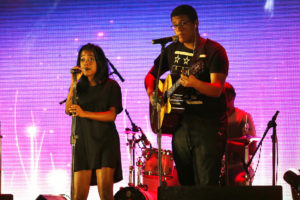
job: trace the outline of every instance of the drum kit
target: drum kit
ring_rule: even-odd
[[[136,126],[132,121],[126,108],[125,111],[132,125],[132,129],[126,127],[125,132],[127,136],[127,145],[129,148],[130,155],[129,178],[128,187],[121,187],[119,191],[115,194],[114,199],[117,200],[157,200],[157,189],[159,184],[158,157],[158,149],[152,147],[151,143],[149,141],[141,128]],[[179,185],[176,169],[174,166],[174,162],[173,158],[172,151],[162,149],[161,153],[162,165],[162,181],[164,186],[174,186]],[[135,156],[137,146],[142,154],[136,160]],[[137,167],[137,175],[135,174],[136,170],[135,167]],[[137,182],[135,181],[137,176]]]
[[[127,136],[127,146],[129,147],[130,157],[129,178],[128,187],[121,187],[119,191],[115,194],[114,199],[117,200],[157,200],[157,190],[159,185],[158,150],[157,148],[153,148],[150,142],[147,138],[142,129],[134,124],[131,119],[127,110],[125,108],[125,111],[132,125],[132,129],[126,127],[125,132]],[[162,186],[178,186],[179,184],[176,167],[175,168],[174,163],[172,151],[161,149],[162,181]],[[253,142],[258,140],[261,138],[254,137],[247,134],[243,136],[238,138],[231,138],[227,140],[227,144],[231,142],[235,142],[243,144],[244,150],[244,164],[248,166],[249,162],[249,145]],[[246,173],[245,180],[246,178],[246,185],[251,185],[249,173]],[[137,146],[141,155],[137,159],[135,158]],[[136,172],[135,167],[137,167],[137,175],[134,173]],[[136,176],[137,178],[137,183],[136,180]]]

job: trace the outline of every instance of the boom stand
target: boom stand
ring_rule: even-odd
[[[77,136],[75,132],[76,130],[76,124],[77,118],[76,116],[72,116],[72,124],[71,135],[70,142],[72,146],[72,161],[71,178],[71,200],[75,199],[74,198],[74,171],[75,155],[75,151],[76,141],[78,138],[78,134]],[[77,104],[77,76],[75,73],[73,76],[73,91],[72,104]]]
[[[247,175],[249,176],[248,168],[250,165],[256,153],[262,144],[263,141],[266,135],[269,130],[269,129],[273,127],[273,135],[271,136],[272,140],[272,176],[272,186],[274,186],[276,185],[275,170],[275,159],[276,145],[275,145],[277,142],[276,128],[277,124],[276,123],[276,119],[279,113],[279,111],[276,111],[276,112],[272,118],[272,120],[268,122],[267,128],[266,129],[261,140],[258,145],[253,155],[249,161],[248,163],[244,163],[245,170],[246,172],[246,177]]]
[[[268,125],[268,126],[273,127],[273,133],[271,137],[272,139],[272,185],[275,186],[276,184],[276,179],[277,179],[275,175],[275,170],[276,172],[275,168],[276,154],[277,132],[276,128],[277,126],[277,125],[275,120],[271,120]],[[280,112],[278,111],[277,111],[278,113],[277,114]],[[277,151],[278,153],[278,148]]]
[[[157,135],[158,153],[158,161],[159,179],[159,186],[161,186],[162,180],[162,170],[161,151],[161,132],[160,119],[161,103],[159,99],[158,90],[159,81],[160,73],[162,67],[164,51],[165,51],[165,44],[167,43],[161,43],[161,51],[159,64],[158,73],[156,79],[155,89],[153,101],[153,105],[152,105],[154,109],[151,110],[153,110],[151,114],[151,121],[155,120],[154,119],[154,113],[156,110],[157,114],[157,122],[156,120],[157,126]]]

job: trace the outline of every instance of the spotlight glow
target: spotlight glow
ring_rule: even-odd
[[[68,181],[67,181],[69,177],[68,176],[68,172],[67,174],[66,170],[58,169],[60,170],[54,170],[50,171],[48,175],[47,176],[47,181],[49,186],[51,187],[54,194],[60,194],[65,193],[66,187],[67,185],[68,187]]]
[[[274,6],[274,0],[266,0],[266,2],[264,6],[264,10],[268,13],[271,15],[269,16],[273,16]]]
[[[37,133],[37,127],[33,126],[29,126],[31,127],[27,127],[27,132],[29,137],[36,137]]]
[[[100,32],[96,35],[99,37],[103,37],[104,36],[104,32]]]

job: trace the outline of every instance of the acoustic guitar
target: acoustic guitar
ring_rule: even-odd
[[[173,93],[181,86],[180,82],[180,78],[175,81],[175,83],[172,79],[171,75],[168,75],[165,80],[159,80],[158,91],[159,89],[158,96],[158,103],[160,104],[161,108],[160,112],[158,112],[157,107],[153,107],[150,102],[150,106],[151,124],[152,131],[155,133],[158,133],[158,121],[157,119],[159,114],[160,120],[160,126],[162,130],[162,133],[173,133],[176,129],[180,122],[180,117],[184,110],[184,103],[183,94],[177,93]],[[197,60],[191,65],[189,69],[182,73],[187,76],[191,75],[195,75],[204,68],[204,62],[200,59],[206,57],[206,54],[201,54]]]

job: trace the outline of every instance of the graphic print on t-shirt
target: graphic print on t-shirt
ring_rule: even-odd
[[[193,53],[182,51],[178,51],[178,50],[174,52],[174,59],[173,64],[171,67],[171,74],[177,76],[178,76],[182,73],[183,69],[185,72],[188,72],[188,70],[191,66],[189,65],[191,65],[190,61],[191,61],[193,57]],[[202,73],[204,69],[203,60],[201,60],[207,56],[204,54],[200,54],[199,57],[193,65],[198,65],[197,69],[198,69],[198,74]],[[199,69],[200,66],[201,69]]]
[[[186,52],[182,51],[175,51],[174,54],[175,54],[174,59],[173,65],[171,67],[171,74],[179,76],[183,70],[187,71],[189,67],[189,63],[193,55],[193,53]]]

